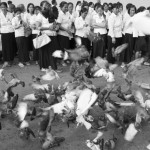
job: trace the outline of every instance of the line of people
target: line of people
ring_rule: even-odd
[[[114,63],[115,61],[112,50],[118,46],[124,43],[128,43],[128,47],[121,55],[119,60],[123,63],[129,63],[132,59],[140,57],[141,55],[147,57],[147,62],[146,60],[145,65],[150,65],[149,61],[150,55],[150,37],[144,35],[141,31],[137,31],[131,26],[129,26],[130,19],[137,13],[145,11],[146,8],[142,6],[140,8],[136,9],[135,5],[131,4],[127,4],[125,13],[123,13],[123,6],[120,2],[112,4],[113,3],[104,3],[103,5],[99,2],[96,3],[83,1],[84,2],[78,1],[75,7],[72,2],[68,3],[64,1],[59,4],[60,10],[57,8],[57,4],[56,0],[52,0],[51,4],[46,1],[41,1],[40,6],[36,6],[32,3],[28,4],[27,11],[22,3],[16,7],[9,1],[8,6],[6,2],[1,2],[0,19],[1,42],[2,44],[2,59],[4,63],[3,67],[11,66],[13,63],[15,57],[17,56],[19,61],[18,66],[23,67],[26,65],[30,65],[31,58],[37,64],[38,64],[41,70],[44,71],[50,66],[55,70],[59,72],[57,65],[60,64],[63,66],[66,66],[68,62],[67,61],[59,60],[53,57],[52,54],[55,50],[60,50],[65,51],[65,49],[72,49],[76,47],[74,37],[78,36],[81,38],[82,44],[86,46],[88,50],[91,54],[91,60],[99,56],[107,59],[110,63]],[[44,46],[36,50],[33,45],[33,40],[39,35],[44,33],[50,37],[51,42]],[[93,43],[89,40],[88,35],[90,31],[101,35],[103,40],[98,41]],[[150,6],[147,8],[150,12]]]

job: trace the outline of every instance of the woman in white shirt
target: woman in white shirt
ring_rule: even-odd
[[[57,71],[57,72],[60,72],[60,70],[58,71],[57,68],[57,64],[56,60],[52,55],[53,52],[60,49],[57,37],[57,32],[59,28],[59,26],[55,23],[57,22],[50,23],[51,18],[48,17],[50,17],[52,12],[50,12],[49,3],[45,1],[42,1],[40,5],[41,7],[42,12],[42,16],[40,15],[38,16],[37,21],[38,22],[40,27],[38,28],[41,32],[42,33],[48,35],[51,40],[51,42],[44,46],[39,49],[39,66],[42,72],[49,68],[50,65],[52,69]],[[46,15],[49,14],[49,16]]]
[[[109,12],[109,7],[108,3],[104,3],[103,5],[104,11],[105,17],[106,15],[106,20],[108,20],[108,19],[111,14],[110,10]]]
[[[118,12],[119,14],[119,9],[117,4],[113,4],[112,7],[112,13],[109,18],[108,21],[108,30],[109,28],[108,35],[108,45],[107,60],[110,62],[108,63],[113,63],[115,62],[115,58],[113,57],[112,52],[113,48],[115,48],[121,45],[122,43],[122,20],[119,15]]]
[[[136,39],[135,46],[135,52],[136,50],[135,58],[141,57],[142,56],[140,55],[145,56],[147,52],[147,49],[146,36],[143,32],[139,31],[138,32],[138,38]],[[140,12],[142,16],[142,12],[144,15],[146,8],[142,6],[140,8],[139,7],[137,11],[139,14]]]
[[[97,11],[97,15],[93,16],[93,21],[92,25],[94,29],[94,33],[98,34],[99,32],[103,39],[104,40],[98,41],[95,43],[93,43],[93,58],[97,58],[95,57],[99,56],[103,58],[105,57],[106,51],[106,46],[107,42],[106,44],[107,34],[107,28],[106,30],[107,25],[106,16],[104,14],[104,10],[102,5],[100,5],[99,7],[98,5]]]
[[[69,20],[69,15],[67,15],[68,7],[68,6],[67,2],[64,1],[60,3],[60,9],[61,9],[58,16],[57,22],[59,26],[58,38],[60,45],[61,49],[64,51],[65,49],[69,49],[70,47],[70,40],[69,40],[72,36],[71,27],[70,18]],[[61,65],[66,66],[66,63],[62,62],[64,63]]]
[[[32,40],[36,38],[40,31],[36,29],[38,28],[36,28],[38,24],[37,22],[39,17],[40,19],[40,16],[42,16],[41,12],[41,8],[38,6],[36,6],[34,10],[34,15],[31,16],[29,22],[30,26],[32,30]],[[33,61],[37,62],[35,63],[38,64],[39,56],[39,50],[34,48],[34,45],[33,48]]]
[[[75,18],[76,17],[74,12],[73,11],[73,5],[74,7],[73,3],[69,2],[68,5],[68,10],[67,14],[69,17],[70,22],[71,30],[73,36],[71,37],[70,38],[70,47],[71,49],[75,48],[75,42],[74,38],[75,32],[75,28],[74,24]]]
[[[136,8],[133,4],[128,10],[129,17],[127,18],[129,19],[125,18],[127,20],[123,21],[125,22],[124,28],[125,34],[125,43],[128,43],[128,48],[124,51],[123,56],[123,61],[124,63],[128,63],[131,62],[133,54],[133,52],[135,44],[135,40],[136,36],[135,33],[135,29],[131,26],[133,25],[129,26],[128,25],[128,24],[133,16],[134,16],[136,12]]]
[[[22,20],[21,14],[22,10],[20,8],[16,8],[15,12],[15,16],[12,20],[12,24],[15,30],[15,36],[18,49],[18,54],[19,64],[17,64],[21,67],[24,67],[25,63],[26,65],[28,61],[29,63],[29,53],[27,44],[29,44],[26,41],[24,31],[23,18]]]
[[[89,25],[86,19],[86,17],[88,13],[88,9],[84,8],[81,10],[81,16],[77,18],[76,17],[75,24],[76,31],[75,35],[81,38],[82,44],[86,46],[85,47],[89,50],[87,51],[90,51],[90,42],[88,38],[87,39],[88,32],[89,34],[90,29]]]
[[[14,60],[15,54],[15,44],[14,44],[15,42],[14,29],[12,25],[13,14],[12,14],[8,12],[7,11],[7,4],[4,2],[2,2],[0,6],[1,6],[0,19],[0,26],[1,32],[2,48],[2,52],[4,64],[3,67],[10,66],[10,63]]]

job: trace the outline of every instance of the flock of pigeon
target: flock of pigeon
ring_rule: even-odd
[[[122,91],[121,85],[116,84],[114,69],[120,66],[118,57],[120,54],[128,45],[124,44],[116,48],[113,53],[117,61],[117,64],[109,64],[108,61],[99,57],[89,62],[89,64],[84,70],[78,62],[85,59],[88,59],[90,55],[85,47],[81,45],[80,39],[77,39],[77,48],[71,51],[68,50],[64,53],[60,51],[55,51],[52,56],[59,58],[70,59],[72,62],[70,69],[70,74],[73,78],[73,80],[66,82],[62,85],[55,87],[50,83],[46,84],[42,84],[42,80],[49,82],[53,80],[59,80],[60,78],[58,74],[50,67],[49,68],[44,75],[38,77],[32,76],[33,81],[30,85],[34,92],[31,94],[24,96],[22,100],[19,99],[19,95],[13,92],[14,88],[20,85],[25,88],[25,82],[18,79],[17,75],[11,74],[12,79],[8,82],[5,77],[6,73],[4,69],[0,69],[0,79],[6,83],[7,87],[6,91],[1,92],[0,107],[0,131],[3,127],[2,122],[2,118],[12,115],[15,117],[15,124],[19,131],[20,138],[24,139],[28,139],[32,136],[36,138],[35,134],[30,127],[28,119],[32,121],[39,118],[38,135],[42,149],[47,149],[61,145],[59,144],[65,140],[63,137],[54,137],[51,133],[52,124],[56,116],[59,116],[69,126],[69,122],[77,123],[77,126],[84,125],[87,130],[94,129],[98,131],[98,133],[95,139],[86,141],[87,147],[92,150],[111,150],[115,148],[117,141],[115,134],[112,139],[104,140],[103,135],[109,128],[109,124],[113,124],[115,129],[118,129],[123,134],[125,140],[131,142],[142,128],[143,123],[148,122],[150,117],[150,85],[145,83],[140,83],[135,80],[134,76],[139,67],[143,64],[145,58],[139,58],[125,65],[122,69],[122,80],[125,80],[128,88],[126,91]],[[100,78],[103,77],[106,81],[106,86],[95,87],[90,78]],[[91,111],[94,107],[98,107],[103,112],[98,119],[91,115]],[[119,99],[116,102],[112,97],[113,94]],[[133,89],[136,85],[137,89]]]

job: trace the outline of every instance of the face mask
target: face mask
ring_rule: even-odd
[[[81,6],[77,5],[76,10],[76,11],[80,11],[81,10]]]

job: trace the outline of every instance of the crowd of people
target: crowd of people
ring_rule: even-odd
[[[135,5],[131,4],[132,3],[126,5],[126,11],[123,10],[123,4],[119,2],[117,3],[102,3],[98,0],[97,3],[82,1],[84,2],[78,1],[75,7],[72,2],[66,3],[68,2],[63,1],[59,4],[60,10],[57,6],[57,0],[52,0],[50,4],[48,1],[42,1],[39,6],[34,6],[34,4],[30,2],[27,6],[27,10],[23,4],[16,6],[10,1],[6,2],[1,2],[0,7],[0,28],[2,48],[1,60],[4,62],[3,67],[7,67],[12,65],[15,58],[18,58],[18,62],[19,67],[23,67],[26,65],[30,65],[30,60],[32,60],[39,66],[42,71],[44,71],[50,66],[58,72],[62,72],[57,67],[58,64],[63,66],[67,65],[68,61],[58,60],[52,56],[53,52],[56,50],[74,49],[76,46],[74,38],[77,36],[81,38],[82,44],[86,46],[91,55],[91,60],[99,56],[107,59],[110,63],[114,63],[115,59],[113,56],[112,48],[115,48],[119,46],[124,43],[128,43],[127,49],[121,54],[120,59],[123,65],[124,63],[128,63],[132,60],[141,56],[145,56],[148,60],[143,64],[150,65],[149,58],[150,60],[150,37],[144,34],[140,31],[135,30],[129,23],[130,19],[137,13],[142,12],[146,10],[150,11],[150,7],[146,8],[142,6],[137,9]],[[33,39],[44,33],[49,36],[51,40],[51,42],[38,49],[33,46]],[[88,31],[92,31],[97,34],[100,34],[103,40],[98,41],[93,43],[89,40],[88,35]]]

